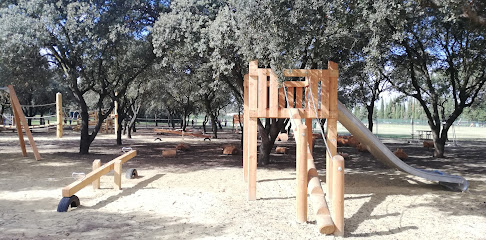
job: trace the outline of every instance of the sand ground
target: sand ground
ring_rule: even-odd
[[[138,156],[124,164],[123,169],[136,168],[140,176],[135,179],[122,179],[122,190],[112,190],[113,172],[101,177],[101,189],[97,190],[87,187],[75,194],[80,198],[81,206],[59,214],[56,209],[61,197],[61,189],[75,180],[72,176],[73,172],[89,173],[93,160],[100,159],[105,163],[121,154],[121,146],[115,146],[114,135],[100,134],[92,144],[90,155],[78,155],[79,133],[67,131],[62,139],[55,139],[55,133],[34,133],[35,139],[43,159],[36,162],[29,148],[29,158],[22,157],[16,133],[0,132],[0,239],[285,239],[332,239],[318,233],[310,205],[308,220],[305,224],[297,223],[295,215],[295,146],[290,142],[277,144],[291,147],[289,155],[272,155],[272,164],[258,169],[257,178],[257,201],[247,201],[247,185],[243,180],[242,155],[230,156],[222,155],[222,146],[229,143],[239,145],[238,135],[226,133],[220,134],[221,138],[210,142],[195,138],[184,138],[184,142],[192,146],[189,152],[179,152],[177,158],[161,158],[161,150],[171,148],[183,141],[180,137],[156,135],[148,131],[140,131],[131,139],[124,139],[124,147],[131,147],[139,152]],[[338,150],[350,154],[352,158],[346,161],[345,194],[345,239],[486,239],[486,156],[485,142],[459,142],[459,146],[447,147],[447,159],[432,159],[430,150],[425,149],[418,143],[395,142],[384,140],[391,150],[401,146],[411,157],[407,162],[413,166],[439,170],[464,176],[471,183],[468,192],[449,192],[439,185],[413,176],[385,168],[370,155],[345,147]],[[317,142],[315,153],[316,164],[324,181],[324,148],[322,140]],[[162,141],[154,141],[155,137],[161,137]]]

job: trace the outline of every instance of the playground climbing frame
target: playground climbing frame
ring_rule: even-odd
[[[256,200],[257,160],[257,118],[286,118],[297,119],[296,133],[297,159],[297,221],[302,222],[307,221],[307,192],[309,192],[312,199],[318,206],[315,212],[320,233],[342,235],[344,224],[343,209],[344,193],[344,162],[341,156],[337,156],[337,122],[338,118],[337,97],[338,64],[332,62],[328,62],[328,69],[289,69],[283,71],[283,77],[299,78],[299,81],[287,81],[279,82],[277,74],[272,69],[264,68],[258,68],[258,61],[250,61],[249,66],[249,74],[245,75],[244,84],[244,133],[243,160],[244,178],[248,185],[248,200]],[[327,144],[329,154],[326,154],[326,178],[327,194],[333,205],[333,216],[331,218],[314,163],[312,155],[312,129],[312,120],[316,119],[327,118]],[[303,118],[306,125],[301,124]]]

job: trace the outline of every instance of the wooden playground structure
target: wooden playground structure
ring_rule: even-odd
[[[14,117],[15,125],[19,139],[20,146],[24,157],[27,157],[27,153],[22,129],[23,128],[31,146],[36,160],[41,160],[41,157],[39,153],[31,132],[17,96],[13,86],[9,85],[8,87],[4,87],[0,88],[0,90],[4,90],[9,93],[10,101]],[[61,136],[62,134],[62,127],[61,129]]]
[[[296,141],[296,158],[297,192],[296,198],[297,206],[297,221],[303,223],[307,221],[307,193],[313,202],[317,225],[322,234],[344,235],[344,159],[337,154],[337,123],[338,117],[337,100],[337,90],[338,68],[337,64],[333,62],[328,62],[328,69],[322,70],[312,69],[291,69],[282,71],[284,76],[305,79],[304,81],[285,81],[279,86],[278,76],[271,69],[263,68],[258,68],[258,61],[250,61],[249,66],[249,74],[245,75],[244,92],[244,137],[243,158],[244,180],[248,182],[249,189],[248,200],[256,200],[257,160],[257,118],[289,118],[294,120],[294,134]],[[327,118],[326,157],[326,194],[332,205],[332,215],[330,214],[312,154],[312,120],[321,118]],[[306,121],[302,125],[302,119]]]
[[[41,125],[32,125],[28,126],[30,130],[39,129],[46,129],[48,132],[50,128],[56,128],[56,134],[58,138],[62,138],[63,130],[63,118],[64,120],[62,105],[62,94],[57,92],[56,97],[56,102],[52,103],[36,105],[19,105],[20,107],[29,108],[55,106],[55,111],[56,111],[55,115],[44,116],[38,117],[24,117],[27,119],[37,119],[41,120]],[[18,123],[23,124],[15,119],[15,115],[13,103],[14,102],[10,101],[13,114],[10,124],[6,124],[6,121],[2,121],[2,123],[0,126],[0,130],[5,129],[16,131]],[[56,121],[50,124],[49,118],[51,117],[55,117]],[[8,86],[5,90],[10,93]],[[45,119],[47,118],[47,124]]]
[[[108,173],[113,170],[114,172],[114,186],[113,184],[115,190],[121,190],[121,186],[122,164],[126,162],[131,159],[137,155],[137,150],[131,150],[120,156],[101,166],[100,160],[94,160],[93,165],[93,171],[88,174],[83,178],[78,180],[67,186],[62,189],[62,195],[63,197],[59,203],[57,211],[60,212],[66,212],[70,206],[75,207],[79,206],[79,198],[76,196],[74,194],[90,184],[92,184],[93,189],[100,189],[100,177]],[[126,174],[126,178],[132,178],[138,175],[137,171],[132,168],[127,170]]]
[[[118,117],[118,116],[115,112],[111,114],[104,120],[101,126],[100,132],[108,134],[109,133],[116,133]],[[98,122],[98,112],[96,111],[90,111],[89,113],[89,117],[88,126],[96,126]],[[76,119],[76,124],[73,128],[74,131],[80,131],[81,127],[81,120],[78,116],[78,119]]]

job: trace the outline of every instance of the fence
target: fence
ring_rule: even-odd
[[[171,124],[171,120],[176,126],[176,127],[181,124],[182,120],[183,119],[171,119],[151,118],[138,118],[137,116],[136,123],[137,123],[136,128],[147,128],[162,127],[165,123],[168,127],[172,127]]]
[[[421,125],[428,126],[428,120],[420,119],[408,119],[374,119],[373,122],[375,124],[382,124],[403,125],[411,125],[412,123],[415,125]],[[465,120],[459,119],[454,122],[454,126],[458,126],[477,127],[486,127],[486,121],[477,121]],[[366,125],[368,124],[368,123],[367,119],[362,119],[361,121]]]

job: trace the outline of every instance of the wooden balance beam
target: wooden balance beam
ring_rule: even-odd
[[[332,218],[325,198],[325,194],[321,184],[320,180],[314,161],[311,150],[310,142],[308,141],[307,128],[305,125],[298,125],[296,128],[297,161],[297,181],[298,185],[297,192],[297,217],[299,222],[307,222],[307,194],[309,194],[309,198],[313,203],[317,226],[320,233],[325,234],[330,234],[335,233],[337,229],[343,229],[336,226]],[[337,215],[342,215],[342,213],[339,209]],[[342,159],[340,155],[333,158]],[[341,200],[337,197],[336,195],[336,200]],[[339,217],[337,222],[340,222]],[[343,185],[338,186],[342,187]]]
[[[173,130],[159,129],[155,128],[154,131],[154,132],[159,133],[173,134],[178,135],[198,137],[210,139],[211,137],[212,136],[201,134],[188,132],[178,131]]]
[[[122,164],[126,162],[131,159],[137,155],[137,150],[132,150],[114,159],[100,167],[87,174],[85,178],[78,180],[67,186],[62,189],[62,197],[70,197],[88,185],[94,182],[99,183],[100,177],[104,175],[113,170],[115,171],[114,181],[114,185],[115,189],[121,189],[121,174]],[[98,189],[99,185],[97,183]]]

